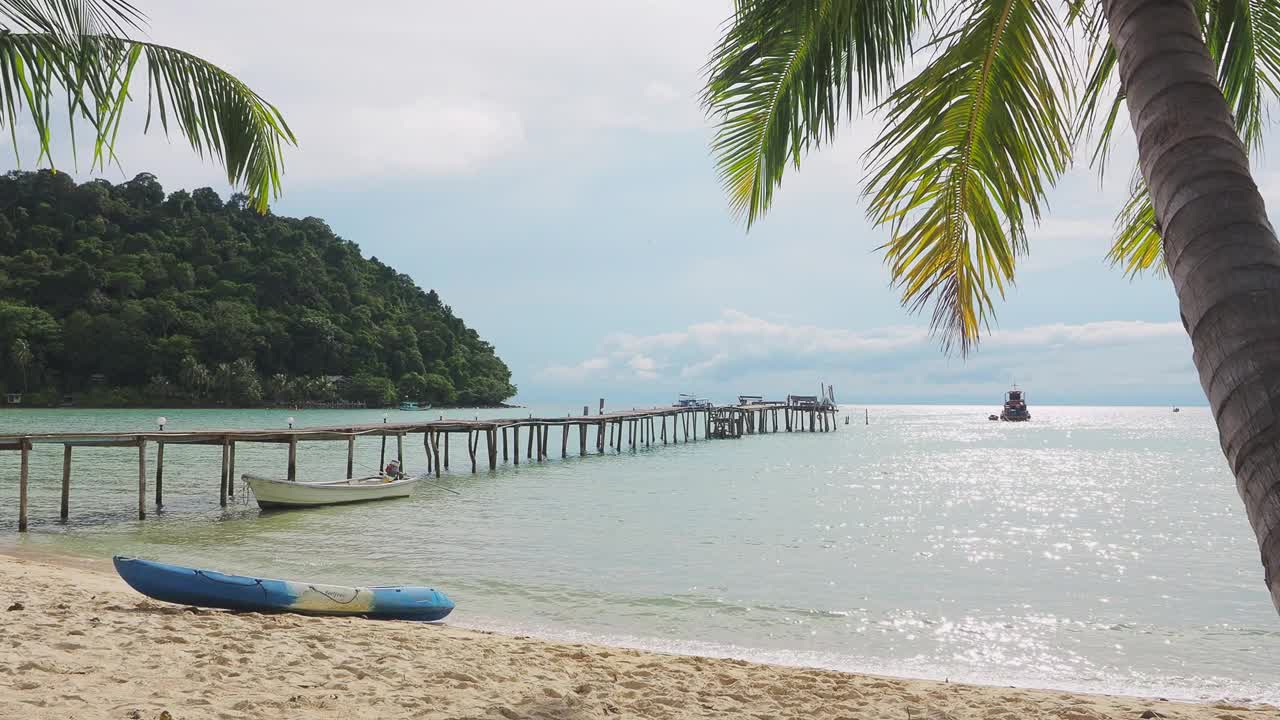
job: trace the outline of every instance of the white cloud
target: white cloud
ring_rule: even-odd
[[[1094,347],[1127,344],[1138,344],[1157,339],[1178,339],[1187,337],[1184,328],[1177,322],[1102,321],[1080,324],[1068,324],[1058,323],[1006,331],[996,331],[985,341],[985,345],[996,347],[1009,346],[1027,346],[1038,347],[1085,346]]]
[[[1057,323],[995,332],[983,342],[979,353],[964,361],[944,357],[923,327],[895,326],[866,331],[779,322],[727,309],[715,320],[692,324],[682,329],[645,335],[617,333],[605,337],[599,354],[577,365],[548,367],[539,376],[544,382],[574,384],[586,382],[633,386],[641,380],[671,388],[697,383],[701,387],[726,387],[737,382],[759,387],[792,387],[825,378],[847,388],[872,383],[888,387],[898,383],[918,392],[933,385],[955,393],[1003,385],[1015,374],[1020,380],[1041,379],[1062,387],[1090,385],[1097,387],[1144,381],[1176,385],[1195,381],[1188,367],[1187,337],[1178,323],[1117,320],[1073,324]],[[1167,359],[1166,366],[1150,363],[1152,355]]]
[[[294,153],[290,171],[310,178],[321,178],[327,175],[445,174],[474,171],[495,160],[519,150],[525,143],[524,125],[519,113],[503,106],[473,99],[420,98],[408,105],[380,107],[361,107],[339,112],[310,112],[303,115],[295,130],[300,139],[307,138],[305,152]]]

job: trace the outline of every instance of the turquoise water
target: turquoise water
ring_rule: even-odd
[[[470,474],[463,439],[454,440],[453,469],[440,483],[460,494],[422,485],[410,500],[264,515],[240,496],[226,512],[217,507],[219,447],[166,447],[166,509],[143,523],[132,518],[136,504],[136,453],[131,449],[75,449],[71,523],[57,523],[61,449],[43,445],[33,456],[32,533],[16,535],[17,453],[0,453],[0,542],[104,557],[120,552],[244,573],[343,583],[430,583],[447,591],[459,605],[449,622],[537,636],[907,676],[1197,699],[1280,700],[1280,622],[1264,589],[1257,551],[1206,409],[1038,407],[1030,424],[988,423],[986,407],[872,407],[867,427],[860,408],[834,433],[768,435],[536,463]],[[172,429],[281,426],[290,414],[303,426],[379,420],[382,411],[23,411],[0,412],[0,432],[145,429],[162,413]],[[345,443],[308,443],[300,446],[300,477],[331,477],[345,468]],[[240,445],[237,471],[283,475],[286,447]],[[364,468],[378,466],[379,441],[361,440],[357,460]],[[405,447],[410,470],[424,466],[420,436]],[[451,417],[512,416],[510,411],[448,411]],[[579,406],[532,408],[539,416],[582,410]],[[558,429],[548,445],[558,455]],[[391,413],[393,420],[426,415]]]

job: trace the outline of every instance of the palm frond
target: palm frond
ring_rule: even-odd
[[[1161,274],[1165,271],[1162,240],[1153,205],[1141,175],[1135,171],[1130,186],[1129,198],[1118,215],[1116,221],[1117,232],[1107,258],[1114,266],[1121,267],[1127,276],[1134,277],[1152,269]]]
[[[1237,130],[1249,150],[1261,148],[1267,104],[1280,95],[1280,7],[1267,0],[1197,0],[1197,8],[1202,20],[1208,49],[1217,66],[1219,83],[1233,112]],[[1078,115],[1077,133],[1082,135],[1094,127],[1098,131],[1098,141],[1094,154],[1094,164],[1104,168],[1117,115],[1124,102],[1123,90],[1110,91],[1115,85],[1115,54],[1105,34],[1085,11],[1078,16],[1096,54]],[[1163,271],[1164,263],[1161,239],[1151,203],[1141,179],[1135,171],[1136,179],[1131,188],[1130,197],[1117,218],[1117,234],[1107,258],[1131,276],[1150,270]],[[1104,118],[1099,121],[1103,97],[1109,97],[1110,106]],[[1086,4],[1088,0],[1071,0],[1077,4]]]
[[[61,91],[70,116],[84,119],[95,131],[93,162],[98,168],[115,161],[115,145],[124,110],[131,99],[139,64],[144,65],[147,79],[147,128],[155,118],[167,135],[172,127],[203,157],[211,157],[224,166],[230,184],[245,187],[255,206],[264,211],[270,198],[280,193],[283,145],[297,142],[280,112],[237,78],[194,55],[169,47],[103,35],[80,37],[74,46],[52,34],[0,34],[0,124],[7,124],[12,133],[23,110],[32,122],[39,137],[41,159],[50,158],[51,99]]]
[[[1268,0],[1207,0],[1204,20],[1206,41],[1211,55],[1217,63],[1219,83],[1234,113],[1237,129],[1248,148],[1261,148],[1265,102],[1280,94],[1280,7]]]
[[[707,67],[708,78],[703,97],[704,108],[719,121],[712,149],[733,210],[750,225],[767,210],[788,164],[797,167],[804,153],[833,137],[841,119],[852,114],[857,104],[878,96],[893,83],[897,71],[908,58],[917,23],[928,15],[929,0],[738,0],[736,10]]]
[[[0,17],[9,22],[8,30],[52,36],[66,45],[78,45],[82,38],[100,35],[126,35],[132,30],[140,30],[145,17],[127,0],[0,0]]]
[[[892,224],[893,237],[884,247],[895,285],[901,289],[903,304],[917,312],[932,303],[932,327],[946,349],[967,353],[994,316],[994,300],[1013,279],[1016,258],[1026,250],[1025,224],[1038,220],[1047,189],[1068,166],[1071,144],[1069,109],[1073,95],[1071,63],[1063,27],[1050,0],[966,0],[958,4],[943,23],[938,41],[941,51],[920,74],[897,89],[882,106],[890,123],[868,153],[873,167],[869,177],[870,215],[875,222]]]

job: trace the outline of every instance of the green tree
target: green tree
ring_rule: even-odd
[[[423,378],[422,397],[433,403],[451,404],[457,401],[458,395],[453,382],[446,376],[436,373],[428,373]]]
[[[0,98],[0,125],[12,125],[24,113],[39,137],[38,162],[51,159],[53,108],[68,108],[68,122],[83,121],[94,133],[94,165],[101,168],[114,161],[119,120],[127,102],[139,93],[136,73],[146,73],[148,120],[155,119],[166,134],[173,128],[201,155],[210,155],[225,167],[230,184],[247,188],[258,210],[265,212],[269,198],[279,194],[283,146],[296,141],[280,112],[238,79],[214,65],[182,50],[131,38],[144,30],[145,17],[126,0],[0,0],[0,65],[8,81]],[[135,179],[127,197],[143,210],[163,199],[157,184]]]
[[[187,355],[181,360],[179,372],[179,382],[193,399],[203,397],[209,387],[211,378],[208,369],[192,355]]]
[[[712,146],[732,206],[751,224],[767,209],[786,168],[800,165],[805,152],[833,139],[842,121],[868,103],[877,103],[886,124],[868,154],[869,216],[892,231],[883,251],[905,306],[932,310],[932,325],[945,347],[967,353],[987,326],[1026,246],[1025,227],[1039,220],[1048,187],[1067,169],[1075,142],[1099,129],[1095,159],[1103,160],[1120,111],[1126,108],[1137,139],[1142,182],[1133,189],[1111,257],[1131,271],[1163,265],[1173,284],[1202,383],[1219,426],[1221,442],[1259,543],[1266,585],[1280,610],[1280,444],[1274,440],[1280,388],[1280,247],[1249,169],[1248,149],[1260,145],[1263,110],[1280,86],[1280,6],[1265,0],[1069,0],[1066,24],[1051,0],[960,0],[947,6],[927,0],[737,0],[735,13],[710,61],[705,102],[720,124]],[[1083,77],[1075,71],[1073,37],[1086,42],[1090,65]],[[933,35],[918,57],[912,41],[926,31]]]
[[[349,389],[352,399],[364,402],[369,405],[379,407],[393,405],[397,400],[397,390],[395,385],[389,378],[367,374],[361,374],[352,378]]]
[[[10,358],[13,363],[21,372],[23,393],[27,392],[27,371],[34,357],[29,344],[24,338],[19,338],[12,342],[10,353]]]

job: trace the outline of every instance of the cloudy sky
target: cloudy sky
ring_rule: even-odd
[[[535,3],[370,2],[354,13],[349,2],[282,0],[179,3],[138,0],[151,19],[150,39],[190,50],[229,69],[281,108],[300,139],[287,158],[286,189],[274,212],[325,218],[336,231],[439,294],[509,362],[524,401],[580,403],[603,395],[619,403],[664,402],[683,391],[718,397],[816,391],[819,381],[834,384],[841,402],[996,402],[1012,380],[1028,388],[1033,401],[1063,403],[1189,404],[1203,402],[1171,288],[1164,277],[1129,280],[1103,260],[1134,153],[1122,146],[1104,184],[1084,163],[1061,181],[1044,224],[1031,233],[1032,253],[1000,308],[997,329],[968,360],[946,358],[927,333],[927,320],[902,310],[876,248],[887,236],[866,223],[860,193],[861,153],[877,131],[874,117],[851,122],[839,140],[786,180],[772,212],[748,233],[729,213],[707,149],[711,130],[696,101],[702,66],[731,4],[727,0],[619,2],[545,0]],[[122,141],[123,170],[105,175],[116,181],[152,171],[169,190],[208,185],[227,192],[220,172],[154,133]],[[1267,196],[1279,196],[1278,166],[1263,159],[1258,168]]]

